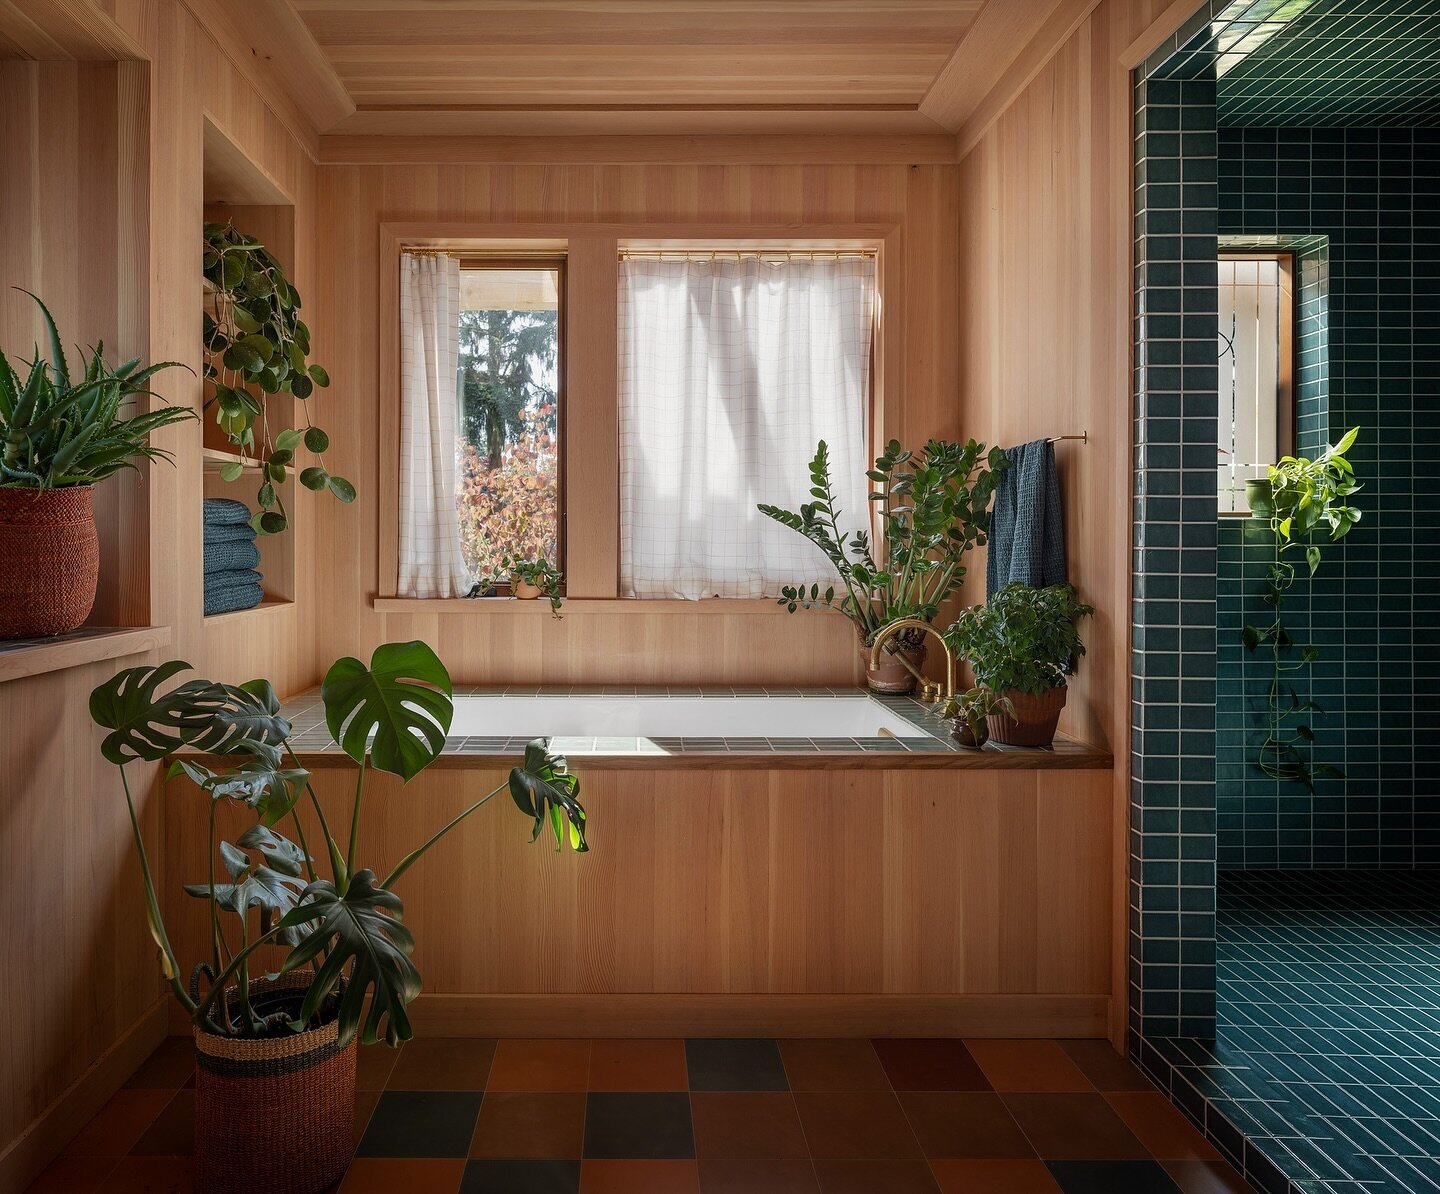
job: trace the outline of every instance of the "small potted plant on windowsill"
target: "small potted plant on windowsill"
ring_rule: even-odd
[[[563,598],[564,573],[542,556],[529,560],[515,559],[507,556],[502,561],[502,572],[510,578],[512,595],[519,600],[534,600],[543,597],[548,598],[554,616],[559,617]]]
[[[969,662],[978,685],[1012,704],[1009,711],[997,709],[986,714],[990,738],[1000,744],[1028,746],[1050,746],[1067,696],[1067,678],[1075,660],[1086,652],[1074,624],[1094,609],[1077,601],[1075,587],[1061,584],[1036,589],[1016,581],[995,592],[987,604],[969,608],[944,634],[953,650]]]
[[[804,536],[824,553],[837,573],[841,587],[797,584],[782,587],[779,602],[790,610],[823,609],[839,612],[854,624],[870,690],[902,694],[912,692],[925,657],[924,629],[906,630],[886,641],[878,667],[870,667],[871,647],[879,630],[904,617],[933,623],[943,602],[957,591],[967,573],[962,561],[970,547],[986,544],[990,502],[1006,460],[1003,450],[971,440],[964,444],[931,439],[918,454],[891,440],[866,476],[877,488],[869,497],[879,505],[883,544],[877,554],[866,532],[844,533],[830,476],[827,445],[821,441],[809,466],[812,501],[794,512],[764,503],[759,512]]]
[[[98,585],[99,549],[93,504],[93,486],[145,459],[173,460],[169,452],[149,444],[152,432],[197,416],[189,407],[160,404],[148,411],[136,409],[142,399],[154,397],[147,384],[159,371],[178,366],[172,361],[140,369],[138,358],[111,369],[103,359],[103,344],[93,349],[82,376],[72,377],[53,318],[40,300],[31,294],[40,309],[49,340],[48,362],[37,347],[23,379],[0,352],[0,561],[0,640],[66,634],[83,624],[92,609]]]
[[[333,834],[268,680],[236,686],[195,678],[161,692],[186,663],[127,669],[92,691],[89,712],[107,732],[100,753],[120,770],[143,886],[148,924],[169,987],[192,1021],[196,1050],[196,1188],[211,1194],[312,1194],[338,1182],[352,1156],[356,1042],[399,1044],[413,1036],[406,1008],[422,990],[397,883],[433,845],[503,790],[532,822],[532,842],[548,827],[558,849],[587,850],[578,780],[542,738],[531,742],[507,781],[456,815],[398,862],[383,879],[361,867],[356,852],[365,777],[380,770],[408,782],[442,753],[453,716],[451,679],[433,650],[419,641],[379,646],[369,665],[344,657],[328,670],[321,691],[328,732],[359,769],[348,836]],[[189,777],[209,806],[209,876],[183,889],[206,904],[206,948],[187,985],[167,931],[125,768],[134,761],[157,762],[181,752],[169,775]],[[256,822],[230,842],[216,840],[216,811],[223,801],[254,809]],[[293,841],[276,830],[293,824]],[[237,766],[212,767],[216,757]]]
[[[998,715],[1014,719],[1015,713],[1013,703],[1010,698],[983,687],[975,687],[958,696],[943,712],[951,721],[953,738],[961,745],[969,749],[982,749],[989,739],[988,717]]]

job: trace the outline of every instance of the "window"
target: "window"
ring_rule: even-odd
[[[868,526],[869,421],[876,264],[873,254],[827,252],[627,253],[620,270],[620,592],[642,598],[754,598],[777,595],[782,584],[832,584],[834,573],[820,551],[758,512],[757,502],[794,509],[812,500],[808,465],[821,439],[828,445],[832,481],[850,533]]]
[[[1292,254],[1241,252],[1221,254],[1218,265],[1220,395],[1218,489],[1221,514],[1246,514],[1245,481],[1267,476],[1268,465],[1293,451],[1294,304]]]
[[[474,577],[502,588],[509,582],[500,569],[503,557],[527,560],[543,557],[563,569],[562,473],[559,446],[562,422],[563,376],[560,296],[564,290],[562,262],[461,260],[457,371],[457,506],[464,563]]]

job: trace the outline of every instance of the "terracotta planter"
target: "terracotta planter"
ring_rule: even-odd
[[[195,1188],[198,1194],[312,1194],[332,1187],[344,1174],[353,1154],[357,1039],[342,1048],[338,1043],[338,1025],[333,1022],[307,1032],[257,1040],[230,1038],[196,1031]],[[251,983],[256,1003],[290,985],[284,981]]]
[[[1015,714],[1014,719],[1002,713],[990,714],[987,719],[990,737],[997,743],[1022,746],[1048,746],[1053,742],[1060,714],[1067,701],[1067,687],[1061,686],[1035,696],[1014,689],[1003,693],[1012,703]]]
[[[901,661],[900,655],[917,671],[922,670],[926,654],[925,646],[902,648],[898,653],[891,653],[887,648],[894,640],[881,650],[878,665],[874,670],[870,666],[871,648],[861,636],[858,640],[858,648],[869,691],[892,695],[907,695],[913,692],[916,684],[916,678]]]
[[[538,599],[541,595],[540,587],[518,579],[512,579],[511,589],[513,597],[523,600],[531,600]]]
[[[99,552],[90,485],[54,489],[0,488],[0,590],[0,639],[38,637],[66,633],[82,625],[93,607],[98,580]]]

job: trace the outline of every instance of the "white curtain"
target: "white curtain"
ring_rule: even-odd
[[[843,529],[867,528],[868,419],[875,266],[870,257],[764,259],[758,256],[625,259],[620,270],[620,442],[621,592],[641,598],[775,597],[786,583],[831,583],[835,573],[819,550],[755,509],[761,501],[794,510],[811,501],[808,467],[819,440],[826,440]]]
[[[403,253],[400,261],[401,398],[398,595],[408,597],[435,598],[464,597],[473,584],[461,554],[456,483],[457,368],[460,294],[459,259],[441,254]]]

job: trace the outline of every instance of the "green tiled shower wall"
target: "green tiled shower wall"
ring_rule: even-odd
[[[1300,253],[1297,448],[1308,456],[1355,424],[1362,434],[1350,457],[1366,487],[1357,497],[1364,520],[1344,542],[1328,548],[1317,576],[1292,588],[1285,619],[1300,643],[1313,642],[1322,653],[1307,676],[1310,695],[1328,711],[1315,717],[1316,759],[1342,768],[1345,777],[1320,779],[1315,797],[1298,784],[1268,780],[1249,763],[1261,735],[1269,673],[1261,657],[1248,657],[1239,639],[1245,622],[1263,624],[1267,610],[1258,598],[1271,549],[1264,528],[1250,520],[1220,519],[1218,546],[1217,800],[1218,864],[1225,868],[1425,866],[1440,863],[1440,520],[1440,131],[1422,129],[1246,128],[1219,131],[1219,230],[1221,237],[1324,237]]]

